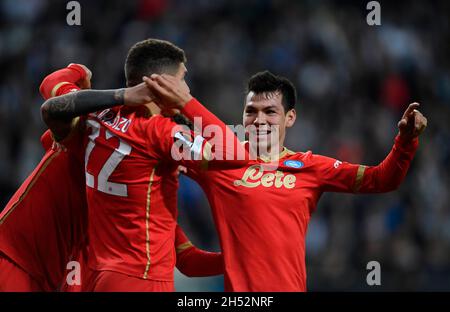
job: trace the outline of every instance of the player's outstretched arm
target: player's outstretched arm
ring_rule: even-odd
[[[329,158],[321,156],[315,156],[319,163],[318,168],[318,175],[321,181],[321,185],[324,191],[352,192],[363,193],[377,193],[393,191],[399,187],[406,175],[419,144],[418,139],[419,135],[423,132],[427,125],[427,119],[417,110],[419,103],[413,103],[409,105],[398,124],[399,132],[395,139],[395,142],[390,152],[384,160],[378,166],[368,166],[345,163]]]
[[[361,169],[363,174],[361,178],[361,184],[358,191],[362,193],[385,192],[393,191],[399,187],[406,175],[419,144],[418,138],[425,129],[427,125],[427,120],[419,110],[418,112],[419,103],[412,103],[407,108],[398,124],[399,132],[397,136],[393,147],[388,155],[378,166],[372,167],[366,167],[365,170]]]
[[[187,237],[181,227],[177,224],[175,244],[176,252],[176,266],[180,272],[189,277],[201,277],[218,275],[223,274],[224,270],[223,265],[223,257],[221,252],[208,252],[200,249],[194,246]]]

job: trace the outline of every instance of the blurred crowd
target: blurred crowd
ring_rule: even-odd
[[[376,165],[388,154],[397,131],[397,123],[408,103],[418,101],[429,125],[420,141],[420,147],[405,181],[397,191],[388,194],[364,195],[324,194],[311,220],[307,238],[308,290],[450,290],[450,176],[450,3],[446,1],[381,1],[381,26],[368,26],[366,1],[184,0],[111,0],[81,1],[81,26],[67,26],[66,0],[0,0],[0,210],[44,154],[38,138],[45,129],[38,110],[42,102],[38,90],[39,84],[45,75],[72,62],[85,64],[93,71],[93,88],[106,89],[124,86],[123,65],[129,46],[149,36],[169,40],[185,49],[188,59],[188,83],[193,94],[229,125],[241,123],[246,79],[255,73],[266,69],[289,78],[295,83],[299,96],[296,125],[288,131],[287,148],[297,151],[308,151],[356,163]],[[210,250],[220,249],[207,202],[201,189],[187,178],[181,178],[179,197],[179,220],[195,245]],[[222,278],[187,279],[177,274],[177,290],[222,290]],[[366,283],[366,264],[373,259],[381,264],[381,286],[369,287]]]

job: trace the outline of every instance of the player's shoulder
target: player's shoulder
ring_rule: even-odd
[[[313,153],[313,151],[309,150],[305,152],[295,152],[285,148],[285,157],[283,157],[284,161],[288,166],[305,167],[310,167],[321,166],[337,160],[318,154]]]
[[[158,133],[175,133],[180,131],[183,132],[189,132],[189,127],[183,124],[177,123],[173,118],[164,116],[159,114],[156,114],[147,119],[142,121],[144,126],[156,131]]]
[[[284,148],[283,152],[282,153],[281,158],[288,160],[308,161],[309,161],[312,159],[313,153],[310,151],[309,150],[305,152],[298,152],[290,150],[291,149]]]

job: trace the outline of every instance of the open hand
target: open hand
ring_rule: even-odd
[[[175,109],[182,109],[186,103],[192,99],[189,88],[184,80],[166,74],[160,75],[153,74],[150,78],[144,76],[143,81],[155,96],[155,102],[162,110]]]
[[[150,90],[145,83],[141,83],[135,86],[123,89],[118,90],[118,93],[123,92],[123,104],[130,106],[137,106],[149,103],[154,100],[154,96]],[[115,95],[119,98],[122,96],[122,94]]]

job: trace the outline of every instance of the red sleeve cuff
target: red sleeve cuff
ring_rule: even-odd
[[[74,82],[78,81],[82,79],[85,79],[87,74],[85,70],[80,65],[71,63],[68,67],[67,65],[67,68],[72,70],[76,72],[77,72],[78,76],[77,80],[73,81]]]
[[[410,152],[414,151],[418,148],[419,144],[419,140],[417,136],[413,139],[412,140],[404,139],[398,134],[395,139],[395,146],[400,149],[404,151]]]
[[[184,108],[181,110],[182,114],[183,114],[192,121],[194,117],[198,117],[201,116],[205,109],[203,105],[196,99],[192,98],[189,102],[185,104]]]

